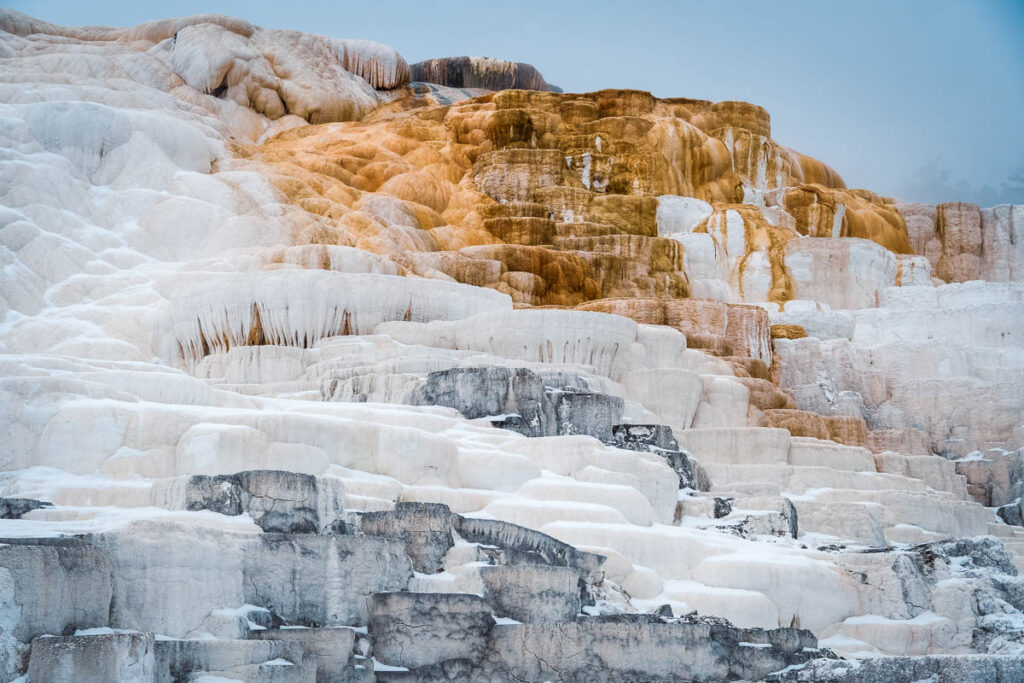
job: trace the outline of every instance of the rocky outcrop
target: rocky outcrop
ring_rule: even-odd
[[[556,567],[544,565],[521,564],[486,567],[481,570],[485,597],[492,606],[496,615],[525,623],[537,623],[573,621],[580,613],[581,607],[580,587],[581,571],[570,567]]]
[[[935,206],[920,204],[897,204],[895,208],[905,217],[909,237],[915,253],[924,255],[932,265],[937,277],[947,282],[964,282],[977,279],[1000,282],[1019,281],[1024,273],[1024,253],[1021,246],[1021,232],[1024,228],[1024,207],[1004,205],[983,209],[973,203],[949,202]]]
[[[499,520],[477,519],[454,515],[452,519],[454,528],[462,538],[474,543],[496,546],[502,548],[508,564],[538,564],[559,567],[569,567],[588,573],[599,569],[604,560],[603,556],[578,550],[572,546],[545,534],[513,524]]]
[[[359,662],[365,661],[365,657],[357,654],[362,638],[354,629],[341,627],[332,628],[270,629],[252,631],[248,634],[250,639],[301,643],[303,656],[315,656],[316,665],[315,678],[316,682],[339,683],[360,680],[370,675],[368,670],[359,671],[356,657],[360,657]]]
[[[709,491],[710,481],[704,468],[688,453],[679,449],[678,443],[674,437],[671,428],[665,425],[654,425],[622,424],[611,427],[615,443],[621,449],[650,452],[664,457],[679,477],[679,488],[700,491]]]
[[[108,681],[120,683],[149,683],[157,680],[156,645],[153,634],[133,633],[109,633],[104,635],[60,637],[47,636],[35,639],[32,644],[32,654],[28,669],[29,680],[58,682],[83,681]]]
[[[397,590],[406,586],[412,574],[411,563],[400,542],[364,536],[331,536],[264,534],[247,549],[243,558],[243,597],[246,603],[265,606],[284,623],[311,626],[346,624],[361,625],[366,623],[367,614],[363,598],[378,590]]]
[[[222,677],[243,675],[242,680],[279,680],[300,682],[313,681],[317,667],[314,657],[306,657],[303,640],[289,638],[276,640],[158,640],[155,646],[155,672],[154,683],[169,683],[209,674]]]
[[[52,507],[52,504],[44,501],[22,498],[0,498],[0,519],[19,519],[24,515],[34,510]]]
[[[523,368],[483,367],[468,367],[428,373],[425,384],[411,397],[413,405],[441,405],[455,408],[467,418],[490,417],[495,425],[533,437],[583,434],[593,436],[605,442],[613,441],[612,426],[621,420],[623,405],[622,398],[590,391],[583,380],[577,376],[555,373],[545,376]]]
[[[189,478],[186,485],[186,510],[208,510],[224,515],[233,516],[245,513],[265,532],[303,533],[316,533],[328,526],[344,512],[344,493],[339,481],[284,471],[255,470],[229,475],[196,475]]]
[[[290,682],[395,680],[679,680],[1015,678],[1022,653],[1024,444],[1024,287],[1020,207],[914,206],[846,185],[833,169],[773,141],[770,113],[753,103],[656,97],[643,90],[556,93],[529,65],[473,58],[434,59],[410,69],[396,51],[376,44],[270,29],[215,14],[152,22],[131,29],[61,27],[0,9],[0,540],[0,679]]]
[[[360,516],[359,527],[361,532],[369,535],[393,539],[402,542],[415,570],[422,573],[435,573],[442,570],[445,555],[453,545],[452,534],[451,512],[447,506],[439,504],[417,503],[397,503],[393,510],[366,513]]]
[[[467,679],[513,680],[524,681],[624,680],[675,681],[681,674],[691,681],[754,680],[822,654],[810,633],[794,629],[761,630],[736,628],[727,624],[689,623],[685,620],[666,620],[644,614],[633,618],[586,617],[572,623],[487,625],[483,608],[466,596],[421,596],[412,603],[406,593],[375,596],[374,612],[381,614],[376,624],[381,637],[402,648],[388,646],[378,652],[382,661],[393,663],[404,662],[420,680],[441,680],[456,673]],[[451,603],[455,617],[446,624],[431,616],[434,605]],[[419,627],[428,633],[423,640],[409,638],[407,629]],[[434,641],[434,649],[420,649],[419,642]]]
[[[491,90],[519,89],[560,92],[562,90],[547,83],[534,66],[528,64],[485,57],[447,57],[418,62],[411,65],[411,80],[416,81],[423,81],[456,88],[477,88]]]
[[[1010,503],[1020,497],[1024,497],[1024,450],[1008,451],[1001,449],[993,449],[982,452],[976,452],[954,461],[957,474],[965,476],[969,494],[982,505],[993,507],[1001,507]]]
[[[369,601],[370,617],[369,628],[374,640],[374,653],[379,660],[390,665],[413,669],[426,668],[447,662],[472,663],[478,661],[484,653],[488,634],[494,622],[489,604],[481,597],[473,594],[451,593],[438,594],[397,592],[376,594]]]
[[[40,636],[73,633],[76,629],[108,626],[111,601],[115,588],[112,564],[106,555],[81,539],[62,539],[4,539],[0,545],[0,584],[3,588],[3,602],[8,608],[0,637],[0,675],[13,678],[15,673],[24,670],[27,645]],[[61,660],[45,666],[73,666],[74,653],[55,645],[55,658]],[[110,660],[118,657],[109,650],[95,666],[121,666]],[[124,643],[112,641],[110,645],[116,649]]]
[[[888,657],[855,661],[829,660],[814,660],[802,666],[768,676],[767,681],[812,681],[819,683],[881,683],[900,680],[914,681],[925,680],[950,681],[1014,681],[1024,677],[1024,668],[1019,657],[995,655],[942,655],[918,657]]]

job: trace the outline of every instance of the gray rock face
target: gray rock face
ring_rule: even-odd
[[[679,447],[671,428],[667,425],[647,424],[615,424],[612,429],[615,443],[621,449],[652,452],[663,451],[678,451]]]
[[[303,643],[296,640],[161,640],[156,642],[155,673],[154,683],[171,683],[188,680],[190,675],[199,672],[211,673],[240,671],[248,667],[256,667],[265,662],[281,659],[291,663],[293,667],[302,665],[304,657]]]
[[[11,671],[17,663],[10,660],[16,654],[8,648],[14,643],[4,642],[12,638],[24,644],[43,634],[72,634],[76,629],[107,626],[113,590],[112,564],[103,553],[80,539],[65,538],[41,539],[0,539],[0,604],[5,603],[10,609],[0,623],[0,674]]]
[[[24,498],[0,498],[0,519],[19,519],[25,514],[35,509],[48,508],[53,507],[51,503],[37,500]]]
[[[505,669],[506,680],[529,681],[688,681],[756,680],[821,653],[816,649],[817,641],[809,632],[792,629],[739,629],[729,626],[641,620],[629,621],[588,618],[573,623],[551,624],[496,625],[491,631],[490,644],[492,654],[486,662],[497,670]]]
[[[680,489],[691,489],[704,492],[711,491],[711,481],[706,471],[700,463],[685,451],[669,451],[662,454],[676,473],[679,480]]]
[[[155,637],[150,633],[115,633],[91,636],[45,637],[33,640],[28,673],[30,681],[52,683],[155,683]]]
[[[1024,499],[1019,499],[997,508],[996,513],[1003,521],[1010,525],[1017,526],[1024,526]]]
[[[910,618],[929,610],[942,614],[944,605],[941,587],[955,581],[962,594],[970,595],[970,605],[975,621],[971,646],[974,652],[997,654],[1024,651],[1024,631],[1019,626],[1024,617],[1024,578],[1019,577],[1002,544],[993,537],[979,537],[968,539],[959,539],[923,544],[895,553],[892,566]]]
[[[331,524],[344,510],[344,496],[339,483],[331,479],[284,471],[268,470],[255,470],[229,475],[196,475],[189,478],[186,489],[186,509],[191,510],[209,510],[234,517],[247,512],[265,532],[302,533],[315,533]]]
[[[1024,659],[1013,656],[983,655],[943,655],[915,657],[887,657],[871,658],[854,661],[820,659],[809,662],[801,668],[773,674],[766,678],[770,681],[803,681],[819,683],[891,683],[897,681],[934,681],[938,683],[952,683],[982,681],[997,683],[1009,683],[1024,680]]]
[[[504,550],[506,564],[540,564],[558,567],[571,567],[583,573],[598,571],[605,560],[603,556],[578,550],[572,546],[540,532],[503,521],[468,518],[453,514],[452,520],[454,528],[465,540],[475,543],[497,546]]]
[[[963,475],[967,478],[968,492],[974,500],[988,507],[1000,507],[1024,497],[1024,447],[1015,451],[1008,452],[1001,449],[993,449],[983,452],[981,458],[954,460],[957,474]]]
[[[413,81],[420,81],[458,88],[478,88],[491,90],[520,89],[561,92],[560,88],[547,83],[537,69],[530,64],[500,60],[460,56],[431,59],[410,65]]]
[[[285,623],[317,627],[327,625],[366,625],[368,616],[365,599],[374,592],[404,590],[413,574],[412,565],[400,542],[367,536],[341,536],[286,534],[263,534],[248,548],[243,560],[244,602],[265,607]]]
[[[360,519],[360,530],[365,534],[395,539],[402,542],[415,570],[422,573],[436,573],[443,568],[444,557],[453,544],[451,514],[450,509],[444,504],[400,502],[390,511],[364,513]]]
[[[413,397],[413,405],[440,405],[454,408],[466,417],[471,419],[515,413],[520,415],[530,431],[541,434],[544,428],[541,406],[544,386],[538,374],[523,368],[487,367],[469,367],[429,373],[426,382]]]
[[[799,532],[799,522],[797,509],[789,498],[783,498],[784,504],[782,512],[788,523],[789,531],[789,535],[794,539],[798,538]]]
[[[425,384],[414,393],[411,402],[415,405],[440,405],[455,408],[467,418],[502,416],[492,422],[497,426],[519,432],[530,437],[579,434],[594,436],[609,444],[613,441],[612,426],[621,421],[624,406],[621,398],[589,391],[585,382],[577,376],[563,373],[536,373],[526,368],[486,367],[454,368],[429,374]]]
[[[352,629],[343,627],[331,628],[271,629],[251,632],[249,637],[258,640],[296,642],[301,644],[305,655],[316,655],[316,681],[326,683],[339,683],[344,679],[346,669],[354,669],[352,658],[357,633]]]
[[[511,618],[524,623],[539,623],[573,621],[581,612],[580,585],[580,572],[572,568],[540,565],[507,565],[480,568],[485,590],[484,596],[491,605],[498,616]]]
[[[948,564],[952,558],[957,558],[965,571],[984,569],[990,569],[1005,574],[1015,576],[1017,571],[1001,542],[992,537],[979,537],[975,538],[962,538],[917,545],[910,549],[920,557],[919,564],[933,566],[936,559],[942,559]]]
[[[369,599],[370,620],[369,629],[373,637],[375,658],[386,664],[411,668],[427,667],[452,660],[479,661],[485,651],[487,636],[494,623],[490,607],[484,599],[477,595],[458,593],[421,593],[393,592],[377,594]]]
[[[679,488],[684,489],[692,489],[698,491],[710,491],[711,484],[707,474],[703,467],[688,452],[680,450],[670,427],[666,425],[646,424],[617,424],[612,427],[614,443],[617,447],[628,450],[650,452],[664,457],[679,477]]]
[[[621,398],[604,394],[564,389],[545,391],[545,398],[554,411],[556,433],[560,435],[586,435],[593,436],[606,443],[612,443],[612,426],[622,419],[624,404]]]

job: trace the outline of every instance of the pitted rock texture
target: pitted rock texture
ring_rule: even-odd
[[[316,533],[327,526],[344,511],[344,492],[335,481],[284,471],[249,471],[230,475],[199,475],[189,478],[186,489],[186,508],[190,510],[207,510],[231,516],[246,513],[265,532]]]
[[[404,544],[405,550],[411,559],[415,570],[424,573],[434,573],[442,570],[445,555],[453,545],[452,534],[451,512],[447,506],[440,504],[412,503],[398,503],[392,511],[367,512],[360,517],[360,531],[365,534],[398,540]]]
[[[628,450],[647,451],[663,456],[679,477],[679,488],[706,491],[710,490],[710,481],[702,466],[689,454],[680,450],[670,427],[663,425],[618,424],[611,427],[615,445]]]
[[[554,567],[543,565],[520,564],[482,568],[481,575],[485,590],[485,596],[494,608],[495,614],[525,623],[564,622],[573,620],[580,614],[581,606],[580,588],[581,576],[579,571],[568,567]]]
[[[32,654],[28,671],[29,679],[35,681],[112,681],[128,683],[142,683],[156,680],[156,644],[152,634],[131,633],[127,634],[113,633],[99,636],[59,637],[50,636],[35,639],[32,644]]]
[[[24,515],[34,510],[52,507],[52,504],[44,501],[22,498],[0,498],[0,519],[19,519]]]
[[[439,594],[417,593],[379,593],[369,600],[370,620],[369,627],[374,639],[376,656],[386,663],[413,669],[430,666],[451,660],[477,661],[483,655],[487,636],[494,622],[490,608],[484,599],[477,595],[454,593]]]
[[[495,625],[490,632],[488,656],[478,670],[480,674],[496,676],[498,680],[555,681],[593,680],[598,681],[625,681],[630,680],[679,681],[680,673],[693,681],[712,681],[760,678],[770,673],[821,654],[816,648],[816,641],[805,632],[792,629],[755,631],[715,625],[653,622],[595,618],[586,618],[574,623],[548,624]],[[437,681],[436,674],[426,679]]]
[[[623,405],[621,398],[590,391],[579,376],[558,374],[542,375],[523,368],[477,367],[473,368],[455,368],[445,371],[429,373],[423,386],[413,394],[412,403],[418,405],[441,405],[455,408],[467,418],[491,417],[496,425],[530,436],[546,436],[586,434],[608,443],[613,442],[612,425],[621,420]]]
[[[605,559],[598,555],[581,551],[542,533],[500,520],[472,519],[455,514],[453,518],[453,526],[460,536],[469,541],[503,548],[509,564],[539,564],[560,567],[569,567],[585,572],[597,570]]]
[[[769,676],[768,681],[811,681],[823,683],[881,683],[898,680],[917,681],[925,680],[942,681],[993,681],[1006,682],[1020,680],[1024,675],[1024,665],[1018,657],[995,655],[937,655],[922,657],[898,657],[871,659],[852,662],[832,660],[815,660],[802,667]]]

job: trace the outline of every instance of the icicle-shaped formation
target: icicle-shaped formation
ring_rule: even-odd
[[[180,360],[191,366],[207,354],[226,351],[237,346],[269,344],[307,348],[326,337],[353,334],[370,334],[380,322],[402,320],[418,322],[461,319],[487,311],[511,311],[511,300],[507,296],[491,290],[441,281],[372,274],[289,270],[241,274],[216,279],[173,298],[171,312],[173,331],[178,344]]]
[[[410,67],[403,57],[396,50],[377,42],[353,39],[331,40],[336,56],[342,68],[361,77],[376,89],[392,89],[407,83],[411,76]]]
[[[427,325],[386,324],[377,331],[388,334],[401,343],[443,346],[532,362],[589,366],[598,374],[613,377],[628,366],[633,353],[644,353],[637,343],[639,326],[628,318],[584,311],[539,310],[496,311],[471,319],[459,319],[452,322],[437,322]]]

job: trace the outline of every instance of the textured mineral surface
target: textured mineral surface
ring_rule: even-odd
[[[755,104],[656,97],[638,90],[562,93],[529,64],[479,57],[444,57],[409,65],[394,48],[264,27],[221,15],[201,15],[122,28],[64,27],[0,9],[0,682],[261,683],[408,681],[1023,681],[1024,677],[1024,384],[1024,206],[921,205],[847,187],[835,170],[774,140],[769,113]]]

